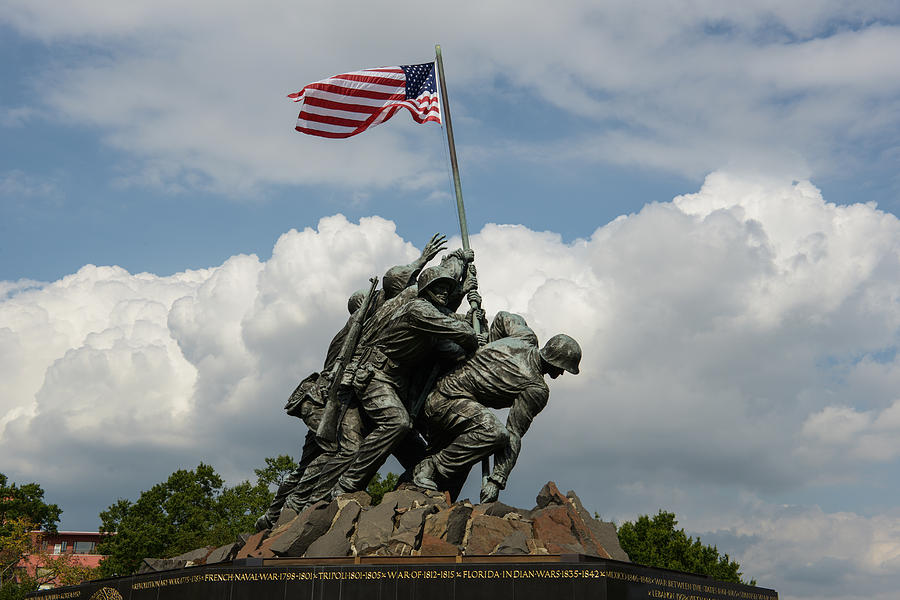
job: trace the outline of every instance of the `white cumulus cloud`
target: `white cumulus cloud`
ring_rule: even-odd
[[[542,340],[562,330],[577,338],[585,351],[580,374],[551,382],[551,403],[533,424],[503,500],[523,506],[548,478],[577,490],[589,507],[619,520],[664,508],[677,512],[687,527],[709,532],[763,584],[789,586],[785,597],[820,597],[815,577],[830,573],[836,593],[850,598],[865,576],[883,583],[897,580],[900,531],[894,501],[827,510],[779,500],[829,485],[844,491],[883,485],[888,496],[897,490],[872,478],[898,456],[891,443],[900,427],[900,367],[896,355],[900,310],[900,221],[869,204],[838,206],[828,203],[811,183],[749,178],[718,171],[695,193],[651,205],[600,227],[588,238],[565,243],[559,235],[514,225],[488,225],[472,237],[486,309],[523,313]],[[321,364],[327,342],[346,318],[346,298],[371,276],[417,256],[414,245],[398,236],[392,222],[374,216],[353,224],[339,214],[278,238],[270,260],[237,254],[218,266],[164,277],[90,265],[56,282],[3,282],[0,288],[0,447],[4,471],[14,480],[39,480],[67,512],[63,523],[83,527],[118,496],[133,497],[177,468],[210,462],[231,481],[249,477],[265,456],[296,452],[304,426],[283,414],[280,407],[298,380]]]

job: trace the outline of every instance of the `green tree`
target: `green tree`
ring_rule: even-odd
[[[37,588],[37,583],[28,581],[20,574],[16,574],[24,581],[18,582],[13,574],[14,566],[25,556],[39,551],[40,537],[31,533],[36,529],[55,533],[62,510],[55,504],[49,504],[44,501],[44,491],[38,483],[31,483],[20,485],[10,481],[5,474],[0,473],[0,598],[15,598],[24,595]]]
[[[270,488],[276,488],[282,484],[287,476],[298,467],[297,463],[288,455],[280,455],[276,458],[266,457],[266,467],[259,469],[254,469],[258,482]]]
[[[16,578],[13,572],[16,565],[20,560],[33,551],[33,538],[31,531],[35,528],[33,523],[25,517],[17,517],[3,523],[3,532],[0,536],[0,591],[9,586],[16,586]]]
[[[244,482],[232,487],[226,487],[221,478],[211,466],[202,463],[194,470],[179,470],[171,474],[167,480],[142,493],[136,502],[120,498],[99,515],[102,521],[101,532],[117,534],[104,538],[98,548],[99,552],[108,556],[100,564],[101,576],[124,575],[133,573],[145,557],[170,557],[207,545],[219,546],[234,541],[239,533],[253,530],[253,524],[257,515],[267,507],[273,496],[265,484]]]
[[[26,595],[38,589],[38,583],[34,580],[30,578],[25,578],[22,582],[10,581],[0,587],[0,600],[24,600]]]
[[[0,536],[7,532],[8,524],[16,519],[24,518],[31,522],[34,528],[55,533],[62,510],[55,504],[47,504],[44,500],[44,490],[36,483],[25,484],[20,486],[10,482],[5,474],[0,473]]]
[[[740,565],[736,562],[731,560],[728,554],[720,555],[716,547],[701,544],[701,540],[687,536],[683,529],[676,530],[677,521],[674,513],[661,511],[651,519],[648,514],[640,516],[636,522],[624,522],[617,530],[619,542],[633,562],[647,566],[672,569],[702,575],[706,575],[721,581],[756,585],[755,580],[745,581],[741,578]]]
[[[373,506],[380,503],[385,493],[392,491],[396,487],[399,476],[389,471],[382,479],[381,473],[376,473],[370,481],[365,491],[371,496]]]
[[[234,541],[239,533],[255,531],[255,523],[260,514],[266,511],[273,498],[273,494],[266,485],[260,482],[253,486],[249,481],[245,481],[233,487],[226,487],[218,497],[217,508],[220,518],[213,532],[213,539],[225,540],[215,545],[220,545]]]

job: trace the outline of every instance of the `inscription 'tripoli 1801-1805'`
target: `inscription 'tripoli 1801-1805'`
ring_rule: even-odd
[[[494,583],[507,582],[511,585],[521,582],[581,582],[585,585],[607,583],[641,590],[640,597],[678,600],[777,600],[777,594],[772,590],[718,582],[702,578],[672,577],[666,572],[637,568],[622,570],[600,567],[564,568],[551,567],[443,568],[404,568],[371,566],[367,567],[346,568],[234,570],[218,570],[209,572],[131,581],[127,591],[135,593],[150,590],[160,590],[160,599],[164,596],[161,588],[199,584],[251,586],[248,591],[258,584],[281,583],[287,585],[309,583],[367,585],[388,582],[405,583],[450,581],[471,583],[488,582]]]
[[[664,599],[669,600],[777,600],[779,595],[773,590],[740,584],[720,582],[704,577],[609,560],[593,559],[589,562],[550,563],[518,562],[459,564],[327,564],[201,566],[152,574],[131,576],[83,584],[78,587],[33,593],[33,600],[184,600],[192,598],[228,598],[235,600],[337,600],[343,598],[377,598],[384,600],[494,600],[498,597],[514,596],[518,600],[545,600],[549,598],[603,598],[610,600]]]

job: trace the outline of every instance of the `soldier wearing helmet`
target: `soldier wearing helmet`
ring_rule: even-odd
[[[316,372],[301,381],[288,404],[295,404],[288,413],[302,418],[309,428],[303,444],[298,467],[287,476],[277,490],[273,501],[266,512],[256,521],[257,530],[271,527],[277,520],[282,508],[286,506],[298,512],[320,486],[328,491],[340,474],[340,457],[325,451],[315,442],[315,434],[324,409],[324,400],[327,390]],[[377,292],[370,314],[383,304],[411,287],[414,293],[416,281],[425,265],[446,248],[446,237],[436,232],[426,244],[418,258],[409,264],[393,266],[387,270],[382,279],[382,289]],[[342,455],[351,457],[367,433],[360,415],[358,406],[354,403],[346,412],[341,427]],[[401,463],[410,468],[424,455],[424,443],[417,433],[409,436],[395,452]],[[334,365],[350,326],[349,322],[335,335],[328,347],[322,373],[328,373]],[[452,273],[463,273],[466,256],[459,250],[444,257],[442,264]],[[348,298],[348,312],[352,315],[361,307],[367,290],[358,290]],[[414,294],[407,294],[406,298],[415,298]]]
[[[460,282],[455,274],[466,270],[458,268],[453,271],[443,265],[427,268],[419,275],[417,288],[408,288],[382,305],[366,322],[353,363],[351,384],[358,396],[361,408],[373,427],[366,435],[355,454],[342,464],[336,461],[329,468],[343,471],[336,483],[328,493],[333,496],[364,489],[371,478],[387,458],[413,429],[407,406],[410,400],[410,390],[417,374],[431,369],[439,350],[454,349],[460,353],[474,352],[479,342],[472,327],[447,307],[447,303],[461,300]],[[472,253],[451,253],[463,267],[473,257]],[[316,501],[322,497],[324,479],[309,500]],[[413,467],[421,455],[412,464],[403,466]],[[454,258],[444,262],[451,265]]]
[[[554,379],[566,371],[577,375],[582,350],[574,339],[564,334],[555,335],[540,349],[535,335],[521,316],[501,311],[493,321],[488,344],[478,349],[474,356],[440,379],[425,401],[424,410],[430,444],[436,451],[416,465],[412,482],[423,488],[448,490],[455,499],[472,465],[485,457],[496,453],[495,464],[492,472],[482,486],[481,502],[494,502],[505,485],[521,449],[521,440],[534,418],[546,405],[549,398],[549,388],[544,380],[545,373]],[[501,424],[489,408],[510,408],[506,425]]]

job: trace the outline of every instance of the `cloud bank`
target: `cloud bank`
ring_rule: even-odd
[[[548,478],[577,491],[590,507],[618,521],[663,508],[676,511],[684,524],[739,560],[747,574],[791,597],[888,597],[900,582],[900,506],[891,500],[868,503],[866,511],[791,501],[825,488],[844,495],[882,485],[886,498],[896,497],[896,484],[877,481],[880,473],[897,467],[900,426],[900,366],[896,354],[900,312],[900,221],[869,204],[838,206],[826,202],[811,182],[752,179],[721,172],[710,175],[699,192],[656,203],[600,227],[590,238],[563,244],[559,235],[514,225],[488,225],[472,237],[486,309],[523,313],[543,341],[559,331],[574,335],[583,345],[582,375],[552,381],[550,405],[533,424],[503,500],[523,506]],[[119,496],[133,497],[175,469],[209,461],[232,482],[249,477],[265,456],[298,451],[303,425],[281,414],[281,405],[298,380],[320,365],[327,342],[346,317],[346,297],[370,276],[418,255],[414,245],[398,236],[392,222],[372,216],[354,224],[340,215],[322,219],[316,227],[281,235],[269,260],[240,254],[215,267],[164,277],[90,265],[51,284],[28,281],[0,283],[0,449],[4,471],[15,480],[38,480],[65,510],[64,527],[91,527],[96,514]]]

